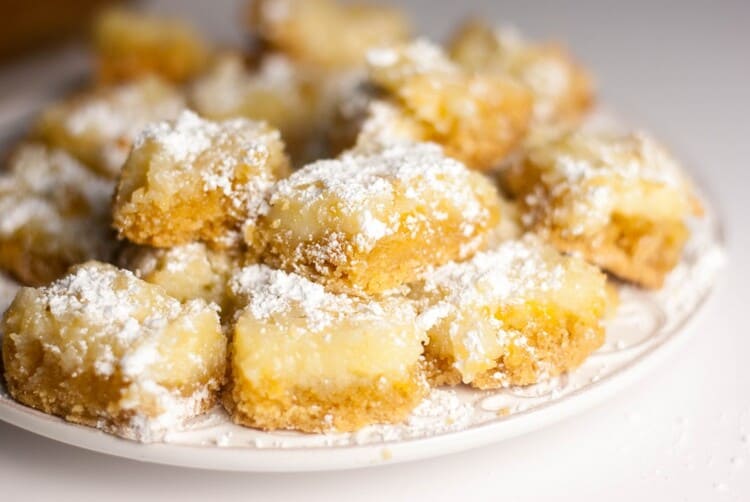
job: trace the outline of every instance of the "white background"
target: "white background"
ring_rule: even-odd
[[[513,23],[532,36],[564,39],[598,76],[603,100],[663,138],[706,184],[724,212],[730,258],[718,288],[691,329],[695,331],[679,353],[641,383],[599,407],[547,429],[495,445],[433,460],[337,473],[262,475],[197,471],[138,463],[72,448],[0,423],[0,500],[8,500],[232,500],[535,500],[555,498],[581,501],[686,500],[750,500],[750,333],[747,329],[750,239],[748,235],[750,146],[750,1],[656,2],[649,1],[519,2],[413,0],[406,3],[420,29],[432,37],[444,37],[461,17],[472,12],[504,24]],[[234,2],[162,1],[155,8],[168,11],[184,10],[205,29],[227,41],[238,39],[231,20],[238,8]],[[0,99],[44,83],[28,81],[0,72]]]

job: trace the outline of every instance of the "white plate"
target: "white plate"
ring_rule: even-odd
[[[306,471],[343,469],[426,458],[487,444],[522,434],[562,420],[599,402],[645,376],[684,340],[684,327],[697,313],[710,291],[723,260],[721,227],[715,209],[706,201],[706,216],[692,225],[692,234],[681,263],[671,274],[662,290],[651,293],[627,286],[620,286],[621,302],[617,316],[609,322],[606,344],[574,372],[535,386],[491,391],[438,389],[416,410],[405,425],[371,426],[355,433],[315,435],[286,432],[266,433],[233,425],[219,408],[167,435],[163,443],[143,444],[115,437],[88,427],[72,424],[21,405],[11,400],[0,382],[0,419],[35,433],[69,444],[104,453],[144,461],[208,469],[243,471]],[[17,286],[0,277],[0,313]],[[601,114],[593,121],[598,124],[612,124],[612,118]]]

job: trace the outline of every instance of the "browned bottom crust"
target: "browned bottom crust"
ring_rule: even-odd
[[[180,409],[163,410],[157,399],[149,400],[142,397],[137,408],[122,408],[122,391],[129,385],[118,371],[107,379],[88,371],[72,376],[57,366],[48,364],[42,367],[44,352],[40,345],[37,352],[31,356],[38,358],[37,370],[30,374],[24,372],[19,374],[18,364],[14,364],[15,352],[12,341],[6,340],[3,344],[3,361],[5,382],[9,394],[20,403],[48,414],[58,416],[70,422],[94,427],[125,438],[147,442],[158,440],[165,430],[155,422],[150,423],[165,412],[176,419],[187,418],[200,414],[215,406],[218,400],[218,391],[221,386],[221,379],[214,379],[191,386],[169,402]]]
[[[309,388],[297,388],[280,392],[271,398],[266,389],[241,388],[230,383],[223,393],[223,404],[236,424],[267,430],[287,429],[315,433],[331,431],[353,431],[368,425],[379,423],[396,423],[405,419],[427,394],[429,388],[420,368],[415,368],[407,380],[390,383],[388,385],[364,383],[321,396]]]

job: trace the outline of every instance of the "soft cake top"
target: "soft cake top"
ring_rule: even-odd
[[[38,316],[49,316],[49,322],[56,323],[56,337],[46,342],[64,347],[64,352],[60,354],[60,363],[71,373],[91,367],[97,375],[108,376],[118,371],[132,380],[148,380],[150,370],[159,371],[159,346],[168,325],[183,318],[187,330],[190,326],[190,318],[201,313],[215,315],[202,300],[190,301],[184,304],[166,295],[161,288],[140,280],[131,273],[103,263],[89,262],[75,268],[70,274],[43,288],[22,290],[16,301],[33,302]],[[89,343],[93,338],[99,343]]]
[[[426,135],[421,124],[402,111],[399,107],[387,101],[376,100],[368,104],[365,119],[360,128],[353,150],[361,154],[374,154],[388,147],[400,144],[405,145],[412,144],[418,141]]]
[[[472,182],[474,174],[458,161],[446,157],[438,145],[427,143],[391,145],[374,154],[361,153],[354,151],[342,155],[339,159],[318,161],[303,168],[277,184],[270,197],[270,206],[290,201],[310,212],[319,212],[319,220],[329,219],[330,207],[320,205],[320,201],[332,201],[338,213],[355,222],[354,228],[349,229],[359,250],[365,252],[373,248],[380,239],[398,232],[404,225],[408,226],[414,222],[402,221],[402,213],[392,208],[426,207],[430,209],[415,214],[413,218],[429,218],[439,221],[447,218],[446,209],[461,213],[463,234],[470,236],[480,222],[485,224],[489,217],[489,209],[483,206]]]
[[[233,276],[230,282],[231,293],[246,305],[240,314],[249,313],[257,320],[267,322],[282,319],[289,319],[289,325],[301,322],[306,329],[314,333],[325,331],[335,323],[344,320],[353,324],[377,321],[402,322],[414,321],[415,313],[409,302],[387,300],[380,302],[329,292],[322,286],[296,274],[273,269],[264,265],[250,265],[242,269]]]
[[[420,283],[415,286],[415,291],[431,300],[431,306],[421,313],[421,320],[429,326],[450,315],[455,315],[466,309],[474,309],[484,306],[496,307],[501,305],[520,304],[530,301],[552,301],[573,310],[588,307],[592,292],[596,295],[604,294],[603,284],[607,278],[595,268],[578,259],[564,256],[531,234],[520,240],[504,242],[494,250],[478,253],[468,261],[448,263],[432,272]]]
[[[574,133],[549,144],[530,150],[525,162],[529,168],[540,173],[542,183],[546,186],[553,201],[547,201],[533,193],[526,196],[525,202],[531,206],[551,204],[554,208],[547,212],[553,223],[566,228],[575,235],[607,225],[613,212],[630,216],[636,215],[657,220],[679,220],[692,213],[699,212],[699,204],[693,195],[689,184],[678,164],[665,149],[648,136],[640,133],[618,136],[602,133],[594,134]]]
[[[240,210],[248,210],[248,204],[256,202],[258,189],[267,187],[279,173],[273,170],[284,166],[269,165],[268,160],[273,156],[268,145],[280,142],[280,133],[261,122],[239,119],[216,122],[204,120],[194,113],[186,110],[173,122],[161,122],[150,125],[140,133],[134,144],[134,149],[144,148],[148,145],[172,162],[173,169],[164,169],[160,176],[159,185],[165,187],[171,186],[174,193],[179,193],[185,172],[196,169],[196,163],[203,159],[208,164],[198,171],[205,191],[220,191],[231,200],[233,205]],[[237,169],[241,164],[256,166],[258,177],[243,183],[236,183]],[[234,155],[230,148],[239,142],[242,156]],[[263,187],[255,186],[259,182]]]

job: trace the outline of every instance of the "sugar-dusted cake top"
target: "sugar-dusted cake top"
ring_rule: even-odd
[[[286,318],[291,319],[290,324],[300,323],[311,332],[320,332],[329,328],[335,323],[343,321],[355,326],[359,323],[377,321],[407,321],[414,318],[415,313],[410,303],[401,301],[387,301],[382,302],[329,292],[323,286],[294,273],[289,273],[262,265],[251,265],[241,269],[231,278],[230,287],[234,296],[240,299],[245,305],[241,312],[250,313],[257,321],[270,322]]]
[[[541,210],[535,216],[527,214],[526,219],[544,217],[553,225],[563,228],[572,235],[579,235],[607,224],[613,213],[625,215],[644,215],[653,220],[679,220],[700,210],[689,183],[677,161],[661,145],[644,133],[614,134],[600,133],[574,133],[530,150],[521,170],[522,184],[538,179],[541,187],[545,187],[545,194],[529,193],[525,196],[526,204]]]
[[[544,301],[551,300],[570,307],[581,305],[594,295],[602,295],[605,276],[594,267],[577,258],[565,256],[533,235],[527,235],[521,239],[508,241],[491,250],[478,253],[465,262],[452,262],[438,268],[426,276],[415,288],[417,296],[424,295],[431,298],[432,307],[423,313],[423,321],[429,323],[444,316],[453,311],[485,305],[494,306],[506,304],[519,304],[529,301]]]
[[[402,220],[401,207],[407,210],[421,206],[431,208],[420,213],[409,211],[413,218],[441,218],[440,212],[449,208],[461,214],[467,235],[471,234],[476,223],[487,219],[489,213],[474,189],[473,174],[461,163],[445,156],[437,145],[423,143],[391,145],[374,154],[350,152],[337,159],[318,161],[303,168],[277,184],[270,197],[270,205],[291,200],[304,207],[311,207],[325,200],[331,200],[337,211],[346,218],[355,218],[357,222],[357,245],[363,250],[371,247],[379,240],[414,222]]]

